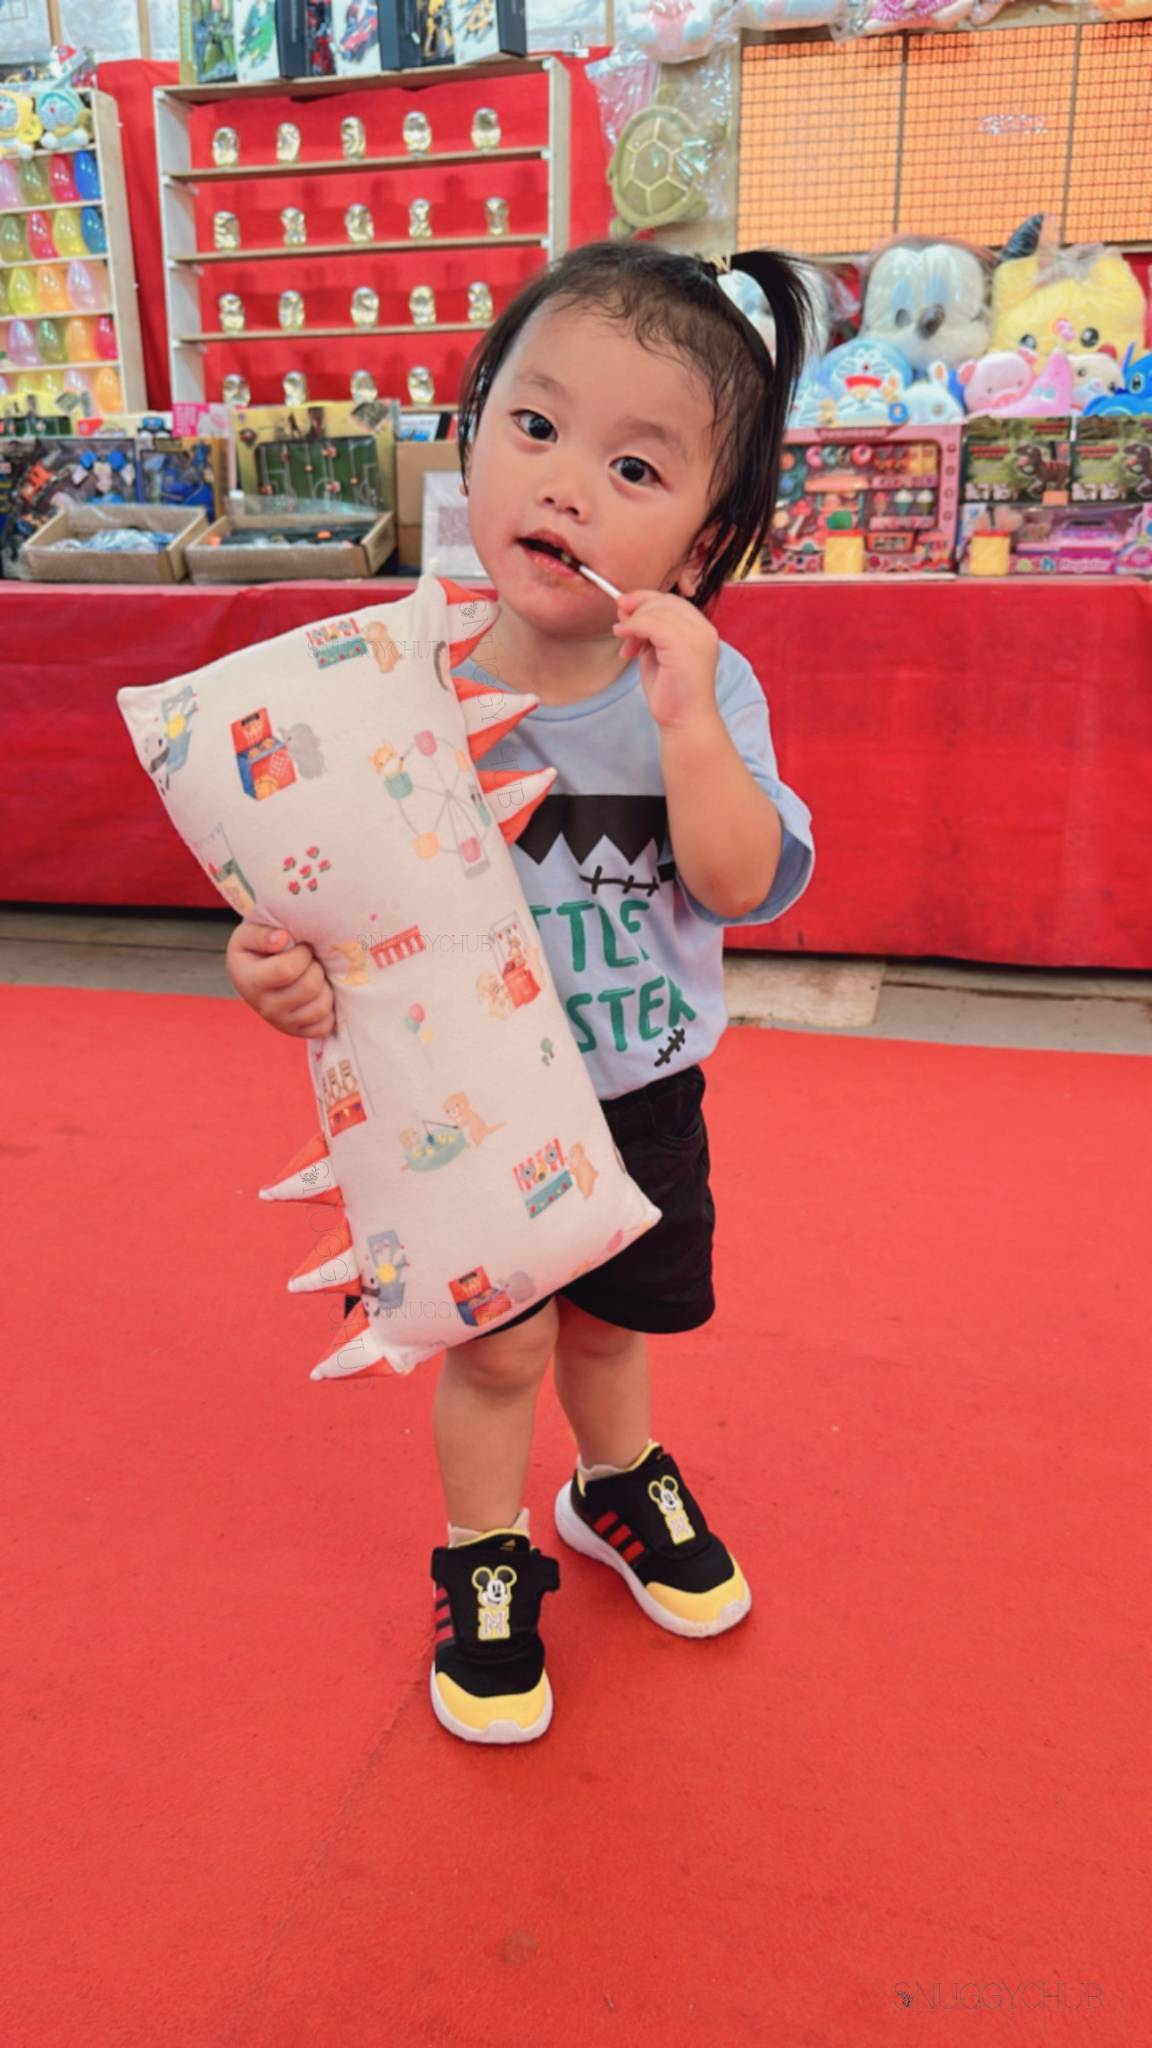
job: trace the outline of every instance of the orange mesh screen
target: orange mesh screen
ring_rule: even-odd
[[[901,100],[902,38],[848,44],[806,43],[749,46],[743,56],[738,223],[739,247],[773,244],[816,256],[854,253],[893,231]]]
[[[1037,212],[1062,214],[1076,61],[1076,28],[1057,27],[990,32],[979,37],[955,34],[909,39],[897,224],[899,233],[945,233],[1000,245],[1024,219]]]
[[[1152,23],[1140,22],[1086,27],[1081,35],[1075,126],[1064,233],[1065,241],[1147,242],[1152,239]]]

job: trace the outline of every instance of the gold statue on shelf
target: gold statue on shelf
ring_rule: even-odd
[[[238,132],[230,126],[222,126],[215,131],[212,140],[212,160],[216,167],[232,167],[240,162],[240,143]]]
[[[306,218],[304,212],[296,207],[285,207],[280,214],[283,232],[283,241],[286,246],[296,247],[306,245]]]
[[[402,126],[402,136],[406,151],[412,155],[425,155],[432,149],[432,131],[430,123],[426,115],[418,111],[408,112],[404,118]]]
[[[217,303],[221,330],[227,333],[238,333],[244,331],[246,320],[245,311],[242,299],[236,293],[224,293],[219,296]]]
[[[425,240],[432,238],[431,204],[427,199],[417,198],[410,203],[409,209],[408,232],[409,238]]]
[[[277,128],[275,154],[277,163],[290,164],[298,160],[301,143],[301,133],[299,128],[294,122],[283,122]]]
[[[352,324],[359,327],[372,327],[378,324],[379,312],[379,296],[373,288],[360,286],[353,290],[350,309]]]
[[[507,199],[496,197],[485,200],[486,231],[490,237],[500,237],[508,233],[509,227],[509,208]]]
[[[494,109],[485,107],[477,109],[473,116],[471,127],[471,142],[474,149],[480,152],[487,152],[497,149],[501,142],[501,131],[498,113]]]
[[[251,401],[250,388],[247,378],[237,373],[230,373],[224,377],[222,388],[222,400],[225,404],[247,406]]]
[[[468,322],[473,325],[490,325],[494,317],[493,300],[491,290],[486,282],[475,282],[468,285]]]
[[[236,215],[228,211],[217,211],[213,217],[213,246],[217,251],[237,251],[241,245],[240,225]]]
[[[306,375],[297,369],[286,372],[283,378],[283,392],[285,404],[290,407],[297,407],[307,405],[309,398],[309,393]]]
[[[289,289],[281,292],[278,304],[278,322],[282,330],[293,331],[301,329],[305,323],[305,306],[302,294],[298,291]]]
[[[355,404],[370,403],[375,401],[379,395],[376,381],[371,372],[360,370],[353,373],[350,385],[350,392],[352,400]]]
[[[436,323],[436,303],[433,288],[428,285],[417,285],[411,291],[409,297],[409,309],[413,324],[420,326],[428,326]]]
[[[342,153],[346,159],[362,159],[366,153],[366,133],[363,122],[359,117],[349,116],[342,120],[340,130]]]
[[[426,366],[416,365],[411,368],[407,377],[407,386],[410,401],[416,405],[431,405],[434,400],[434,384],[431,372]]]
[[[346,232],[350,241],[356,243],[364,243],[371,242],[375,235],[373,216],[366,205],[353,203],[347,208],[344,218]]]

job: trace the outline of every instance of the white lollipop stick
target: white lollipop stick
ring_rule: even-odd
[[[619,602],[623,593],[606,579],[583,564],[577,564],[579,573],[595,585],[613,600]]]

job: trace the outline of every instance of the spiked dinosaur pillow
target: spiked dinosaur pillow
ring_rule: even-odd
[[[283,928],[313,948],[335,988],[335,1028],[327,1039],[305,1041],[320,1128],[263,1197],[309,1201],[318,1239],[288,1287],[361,1294],[312,1377],[343,1377],[387,1367],[401,1372],[500,1323],[610,1257],[659,1218],[621,1164],[548,972],[508,847],[554,778],[474,767],[538,701],[495,692],[451,674],[492,626],[497,606],[428,576],[410,597],[296,630],[161,685],[121,690],[118,701],[139,753],[179,831],[227,902],[251,919]]]

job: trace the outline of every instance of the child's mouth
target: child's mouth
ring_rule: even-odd
[[[529,536],[521,539],[519,544],[534,556],[545,560],[569,574],[578,574],[581,566],[577,559],[559,543],[539,536]]]

